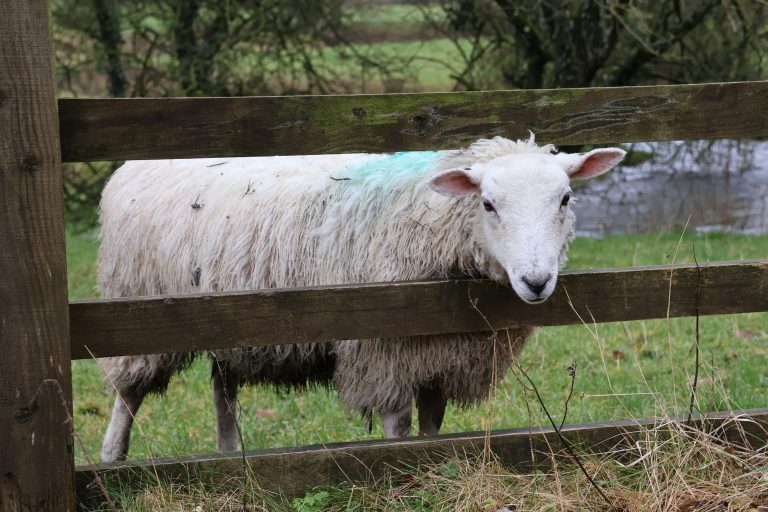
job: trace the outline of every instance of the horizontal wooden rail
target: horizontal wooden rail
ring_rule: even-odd
[[[540,142],[573,145],[665,140],[768,137],[768,81],[691,85],[373,95],[210,98],[106,99],[61,99],[59,103],[62,156],[64,161],[82,161],[313,154],[352,152],[388,152],[400,150],[451,149],[463,147],[480,137],[500,135],[512,138],[526,137],[531,129]]]
[[[71,302],[70,307],[72,358],[78,359],[91,357],[198,350],[288,343],[481,331],[519,325],[556,325],[658,318],[702,315],[768,311],[768,260],[716,264],[643,267],[562,273],[552,298],[540,305],[529,305],[522,302],[511,289],[490,281],[469,279],[353,285],[170,297],[130,298]]]
[[[153,486],[158,480],[193,485],[199,483],[233,487],[242,484],[242,477],[249,472],[261,489],[278,493],[288,497],[300,495],[316,487],[333,486],[346,482],[369,483],[391,471],[404,470],[411,471],[423,463],[437,463],[451,456],[470,456],[481,453],[487,439],[500,462],[510,469],[520,472],[551,468],[552,452],[562,458],[562,444],[553,429],[535,427],[493,432],[487,437],[484,432],[465,433],[395,440],[353,442],[248,452],[244,454],[203,456],[78,467],[76,473],[77,494],[81,505],[99,503],[103,498],[93,475],[97,473],[108,488]],[[740,447],[756,448],[764,445],[768,437],[768,408],[738,413],[713,413],[696,417],[686,426],[681,426],[683,418],[667,419],[625,420],[565,426],[561,432],[568,441],[594,453],[631,448],[638,436],[652,428],[665,429],[676,421],[678,429],[694,428],[700,431],[715,433],[718,439],[730,441]]]

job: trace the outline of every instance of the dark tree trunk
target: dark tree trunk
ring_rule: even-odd
[[[199,3],[195,0],[179,0],[177,3],[177,17],[174,29],[174,35],[176,51],[176,55],[178,60],[180,73],[180,83],[182,88],[187,95],[193,95],[198,87],[195,69],[196,40],[193,25],[199,9]]]
[[[111,97],[125,97],[128,85],[120,57],[123,40],[121,35],[119,19],[115,5],[114,0],[92,0],[99,27],[99,42],[103,47],[106,59],[108,80],[108,90]]]
[[[180,69],[180,83],[185,94],[189,96],[207,95],[212,96],[223,96],[227,95],[226,89],[217,84],[214,75],[214,59],[221,50],[227,38],[228,31],[226,11],[226,5],[218,5],[215,17],[211,23],[199,38],[195,31],[195,24],[200,12],[200,2],[196,0],[177,0],[177,17],[174,33],[176,48],[176,54]]]

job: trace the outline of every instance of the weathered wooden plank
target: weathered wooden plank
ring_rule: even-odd
[[[260,291],[187,296],[75,301],[70,306],[70,314],[73,358],[136,354],[363,338],[483,331],[517,325],[558,325],[585,322],[605,322],[695,315],[697,287],[701,286],[700,315],[768,311],[768,260],[757,261],[702,265],[698,270],[694,265],[666,266],[563,273],[552,297],[541,305],[524,304],[510,289],[490,281],[478,280],[425,281]]]
[[[0,420],[0,510],[38,510],[55,511],[74,510],[74,465],[71,430],[71,386],[65,250],[59,141],[52,61],[48,0],[0,0],[0,249]]]
[[[502,135],[511,138],[527,137],[531,129],[540,141],[561,144],[590,144],[687,139],[742,138],[768,137],[768,81],[690,85],[570,89],[371,95],[213,98],[111,99],[92,100],[64,99],[59,101],[63,160],[70,161],[282,155],[461,148],[480,137]]]
[[[492,432],[488,435],[478,432],[392,440],[353,442],[245,452],[247,471],[241,454],[228,455],[218,454],[177,459],[164,458],[130,463],[99,464],[93,467],[82,466],[77,468],[77,494],[81,503],[97,503],[103,498],[94,480],[94,472],[110,487],[137,488],[156,485],[158,481],[192,485],[198,483],[235,486],[242,483],[242,477],[249,472],[263,490],[279,493],[287,497],[300,495],[315,487],[332,486],[347,482],[358,483],[371,482],[389,472],[417,468],[422,464],[433,464],[458,455],[474,456],[482,452],[487,441],[502,464],[519,473],[550,469],[553,452],[558,461],[567,462],[560,439],[551,428],[535,427]],[[632,446],[635,438],[653,428],[663,430],[676,421],[680,430],[683,419],[652,419],[626,420],[565,426],[562,430],[563,437],[584,451],[602,453]],[[718,430],[718,436],[739,446],[760,447],[768,441],[768,409],[740,412],[736,421],[734,413],[713,413],[694,417],[687,427],[707,432]]]

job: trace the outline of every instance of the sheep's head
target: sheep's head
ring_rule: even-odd
[[[520,298],[529,303],[539,303],[547,299],[554,290],[559,269],[565,261],[567,248],[573,237],[575,216],[571,208],[572,192],[569,181],[588,179],[608,171],[623,159],[625,153],[621,148],[595,149],[585,154],[574,154],[543,152],[524,152],[497,157],[462,168],[444,171],[432,177],[430,184],[435,191],[453,197],[465,197],[470,207],[476,209],[475,237],[479,244],[499,268],[500,279],[506,277]]]

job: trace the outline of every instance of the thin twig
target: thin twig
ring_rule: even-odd
[[[585,468],[573,447],[562,434],[547,408],[535,384],[524,369],[517,363],[517,368],[526,379],[530,385],[532,390],[536,396],[537,400],[548,419],[557,436],[571,457],[585,476],[591,485],[598,493],[606,503],[610,510],[617,510],[605,494]]]
[[[697,277],[697,285],[695,297],[695,363],[694,378],[692,383],[691,394],[687,422],[691,422],[693,410],[696,399],[698,381],[700,366],[700,306],[701,284],[701,270],[696,256],[695,245],[692,244],[693,256],[696,267]]]
[[[669,354],[670,375],[674,375],[676,370],[673,356],[674,352],[672,344],[671,327],[670,320],[671,316],[672,298],[674,267],[680,247],[681,248],[683,240],[692,217],[690,214],[682,230],[681,234],[674,251],[670,265],[670,270],[668,284],[668,290],[666,318],[666,326],[667,342]],[[676,415],[678,412],[678,402],[675,378],[671,379],[672,385],[673,399],[672,403],[674,404]]]
[[[245,197],[250,194],[252,193],[252,185],[253,185],[252,181],[249,180],[245,193],[244,192],[243,197]]]
[[[576,360],[573,360],[572,364],[568,367],[567,371],[570,378],[571,379],[569,393],[566,399],[564,406],[564,410],[562,420],[559,429],[562,429],[567,417],[568,411],[569,403],[573,395],[575,384],[576,371],[577,365]]]

